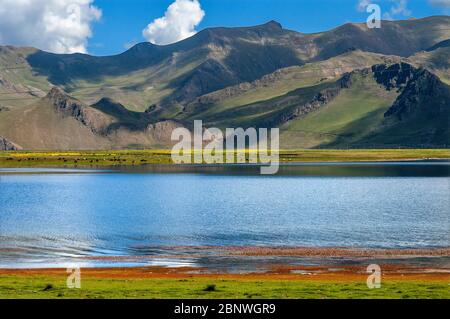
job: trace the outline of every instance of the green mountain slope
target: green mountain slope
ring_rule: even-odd
[[[200,96],[231,86],[246,82],[252,82],[279,69],[332,58],[353,50],[406,57],[427,49],[438,43],[450,38],[450,16],[437,16],[422,19],[403,21],[383,21],[382,29],[367,29],[366,24],[348,24],[327,32],[312,34],[304,34],[284,29],[274,21],[259,26],[243,28],[214,28],[204,30],[190,38],[171,45],[159,46],[148,43],[142,43],[117,56],[97,57],[81,54],[54,54],[32,49],[27,50],[10,48],[8,54],[3,54],[4,48],[0,51],[0,70],[4,58],[9,54],[5,66],[19,65],[25,68],[13,84],[23,84],[27,81],[32,81],[31,86],[41,90],[48,89],[50,84],[60,86],[67,92],[89,104],[94,103],[104,97],[112,98],[132,110],[143,111],[154,104],[169,108],[175,112]]]
[[[369,70],[352,72],[352,85],[341,91],[339,95],[324,107],[303,117],[291,121],[283,126],[282,143],[285,148],[300,147],[323,147],[327,148],[346,147],[378,148],[383,147],[448,147],[450,139],[450,87],[439,80],[437,76],[424,69],[416,69],[408,64],[395,64],[390,66],[382,65],[375,66]]]
[[[288,123],[281,128],[283,132],[281,136],[282,144],[284,148],[307,148],[320,147],[338,140],[340,145],[345,147],[357,141],[378,127],[384,118],[384,114],[395,100],[398,94],[395,92],[388,92],[380,85],[378,85],[371,75],[366,75],[357,73],[353,75],[353,85],[347,89],[344,89],[338,97],[322,108],[304,117],[295,120]]]
[[[192,37],[165,47],[142,43],[117,56],[97,57],[81,54],[53,54],[30,48],[0,47],[0,136],[9,142],[30,149],[91,149],[145,147],[170,147],[170,130],[180,126],[191,127],[194,119],[201,119],[207,126],[230,127],[282,127],[282,148],[338,147],[440,147],[448,145],[448,112],[450,102],[447,85],[450,81],[449,41],[450,35],[450,16],[438,16],[405,21],[383,21],[382,29],[367,29],[366,24],[347,24],[327,32],[304,34],[284,29],[274,21],[259,26],[243,28],[214,28],[204,30]]]
[[[408,60],[415,65],[424,67],[438,75],[444,83],[450,84],[450,39],[439,43],[428,50],[419,52],[409,58]]]
[[[345,73],[355,70],[369,67],[375,64],[384,63],[392,63],[399,62],[401,58],[394,56],[387,56],[365,52],[357,50],[353,50],[324,61],[309,63],[302,66],[297,66],[281,69],[275,72],[253,82],[247,83],[243,83],[202,96],[185,106],[184,111],[180,118],[184,116],[197,118],[210,117],[218,113],[245,105],[258,102],[265,101],[281,96],[300,88],[304,88],[318,85],[322,83],[333,82]]]
[[[364,51],[406,57],[410,56],[420,51],[425,50],[442,41],[449,39],[450,20],[450,16],[437,16],[420,19],[412,19],[401,21],[382,21],[381,28],[368,29],[365,24],[348,24],[318,35],[314,40],[315,45],[319,48],[318,54],[313,59],[322,59],[335,56],[351,47]]]

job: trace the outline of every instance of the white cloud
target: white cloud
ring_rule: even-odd
[[[401,16],[406,17],[410,17],[412,13],[408,8],[408,0],[390,0],[386,3],[393,3],[388,10],[384,10],[383,18],[387,20],[394,20],[396,17]],[[365,11],[368,5],[378,1],[376,0],[358,0],[358,4],[357,7],[358,11]],[[430,0],[428,1],[445,2],[450,2],[450,0]]]
[[[406,17],[410,17],[412,13],[408,8],[407,6],[409,1],[405,0],[390,0],[390,1],[395,3],[394,5],[390,7],[389,11],[383,14],[383,18],[387,20],[395,20],[396,17],[401,16]]]
[[[168,8],[163,17],[156,19],[143,30],[143,36],[150,42],[160,45],[170,44],[187,38],[195,34],[196,32],[195,28],[203,19],[205,15],[198,0],[175,0]]]
[[[442,7],[446,8],[450,8],[450,0],[429,0],[429,3],[434,6]]]
[[[393,16],[397,15],[409,16],[411,15],[411,11],[407,8],[407,0],[390,0],[395,2],[395,5],[391,7],[390,12]]]
[[[86,52],[87,40],[92,35],[91,22],[101,19],[101,11],[96,7],[92,5],[94,0],[0,0],[0,44],[8,45],[27,46],[33,46],[43,50],[59,53],[63,53]]]
[[[362,11],[360,12],[366,11],[367,6],[371,4],[371,0],[359,0],[357,5],[358,11]]]

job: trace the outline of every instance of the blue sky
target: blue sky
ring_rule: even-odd
[[[308,33],[327,30],[347,22],[359,22],[367,20],[367,13],[357,10],[358,0],[245,0],[199,0],[205,16],[196,29],[198,31],[208,27],[221,26],[244,26],[260,24],[270,20],[277,20],[286,28]],[[95,0],[93,4],[102,10],[102,19],[93,25],[93,37],[89,39],[88,51],[92,54],[101,55],[118,53],[125,50],[125,45],[145,41],[141,31],[153,20],[164,15],[165,11],[174,0]],[[410,15],[417,18],[447,13],[444,8],[430,5],[426,0],[407,1],[407,6]],[[394,4],[392,0],[380,0],[379,3],[383,11],[389,11]],[[404,19],[408,17],[400,13],[393,19]]]

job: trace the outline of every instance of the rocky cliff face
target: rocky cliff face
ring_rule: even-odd
[[[450,108],[450,87],[442,82],[437,76],[425,69],[420,68],[416,68],[409,64],[405,63],[399,63],[388,66],[384,65],[376,65],[372,67],[373,74],[377,82],[382,85],[388,90],[397,90],[400,94],[398,98],[385,114],[385,118],[394,117],[400,120],[419,114],[437,115],[443,112],[448,112]]]
[[[81,102],[71,97],[58,87],[53,87],[46,97],[53,105],[57,111],[64,116],[76,118],[75,119],[91,129],[95,134],[104,134],[105,131],[108,125],[112,123],[112,119],[100,111],[85,105]]]
[[[404,86],[400,95],[390,109],[385,113],[385,117],[389,117],[394,116],[401,120],[408,117],[416,115],[420,113],[435,116],[450,110],[450,87],[441,82],[438,77],[426,70],[422,69],[415,69],[409,78],[409,80]]]
[[[11,142],[5,138],[0,136],[0,151],[13,151],[20,150],[23,148],[18,145],[14,143]]]
[[[394,90],[399,94],[392,106],[388,109],[384,115],[387,118],[395,118],[399,120],[414,116],[425,116],[429,118],[436,117],[448,117],[450,109],[450,87],[442,82],[437,76],[424,69],[418,69],[407,63],[396,63],[391,65],[384,64],[376,65],[370,68],[349,72],[344,75],[332,86],[320,91],[314,98],[305,103],[300,104],[283,113],[270,124],[275,125],[279,125],[306,115],[315,110],[327,104],[340,94],[343,89],[349,88],[359,81],[361,77],[373,76],[376,82],[381,85],[388,91]],[[448,124],[450,127],[450,118]]]
[[[387,90],[391,90],[396,89],[399,91],[403,89],[406,85],[414,76],[417,71],[414,67],[409,64],[405,63],[396,63],[398,64],[388,65],[382,64],[373,66],[372,71],[374,75],[375,80],[380,84],[384,86]]]

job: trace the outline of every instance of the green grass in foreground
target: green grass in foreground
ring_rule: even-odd
[[[171,155],[170,150],[125,150],[121,151],[78,151],[28,152],[24,151],[20,152],[0,152],[0,167],[93,167],[126,166],[136,166],[148,164],[172,164]],[[396,161],[413,160],[436,159],[450,159],[450,149],[377,149],[375,150],[284,150],[280,151],[280,161],[284,163],[295,162],[332,162],[369,161]]]
[[[314,299],[331,298],[335,299],[348,298],[422,298],[445,299],[450,298],[450,291],[448,283],[409,281],[395,281],[383,282],[380,289],[368,289],[364,282],[358,283],[325,282],[317,281],[302,281],[286,280],[282,281],[268,280],[222,280],[202,278],[184,279],[96,279],[82,278],[82,289],[66,289],[66,277],[48,277],[42,276],[30,277],[8,276],[0,278],[0,298],[43,298],[47,299],[60,298],[150,298],[173,299],[182,298],[207,299],[233,298],[242,299],[253,298],[266,299],[277,298]],[[206,291],[205,288],[209,285],[215,285],[215,291]]]

